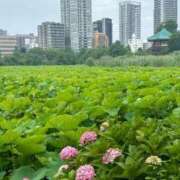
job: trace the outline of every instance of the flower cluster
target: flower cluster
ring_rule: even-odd
[[[93,180],[95,176],[96,176],[95,171],[93,167],[94,166],[88,165],[83,165],[85,166],[80,166],[76,173],[76,180]]]
[[[105,123],[102,123],[100,127],[100,131],[104,132],[105,131],[109,128],[109,123],[107,122],[103,122]]]
[[[78,150],[75,148],[68,146],[63,149],[62,150],[60,153],[60,159],[63,160],[69,160],[77,156],[78,154]]]
[[[94,179],[96,175],[94,167],[91,165],[82,165],[84,166],[80,166],[78,170],[76,172],[76,180],[94,180]],[[116,148],[112,148],[108,149],[102,158],[102,163],[105,164],[109,164],[114,162],[114,160],[121,156],[122,156],[122,151]],[[61,160],[69,160],[76,157],[78,154],[78,150],[75,148],[68,146],[67,146],[60,152],[60,156]],[[86,131],[88,132],[84,132],[80,138],[80,144],[82,145],[86,145],[92,142],[95,142],[97,138],[97,136],[96,132],[92,131]],[[55,176],[57,177],[59,176],[69,169],[69,165],[63,165],[65,166],[61,166],[58,172]],[[109,126],[110,125],[107,123],[102,124],[102,126],[104,128],[100,128],[104,131],[106,127],[107,129]]]
[[[157,165],[155,166],[160,165],[162,164],[162,160],[157,156],[152,156],[148,157],[145,161],[146,164],[151,165]]]
[[[102,159],[103,164],[108,164],[113,163],[115,159],[121,156],[122,156],[122,151],[118,149],[115,149],[111,148],[107,150]]]
[[[97,137],[97,136],[96,132],[92,131],[88,131],[83,134],[82,135],[80,139],[80,143],[81,145],[85,145],[92,142],[96,141]]]

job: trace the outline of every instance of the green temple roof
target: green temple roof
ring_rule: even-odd
[[[148,41],[158,41],[165,40],[169,40],[172,34],[173,33],[171,33],[164,28],[165,29],[163,29],[159,32],[152,36],[148,38]]]

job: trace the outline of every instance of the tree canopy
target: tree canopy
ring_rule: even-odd
[[[180,31],[178,32],[177,32],[172,35],[170,40],[169,41],[169,48],[172,53],[172,51],[176,51],[180,50]]]
[[[165,28],[170,32],[173,33],[177,32],[177,28],[178,26],[176,22],[174,21],[166,21],[168,22],[163,22],[157,30],[157,32],[161,31],[164,27]]]

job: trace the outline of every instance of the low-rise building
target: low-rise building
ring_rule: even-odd
[[[4,56],[13,54],[17,46],[17,43],[16,36],[0,36],[0,55]]]
[[[36,35],[35,37],[33,33],[32,36],[27,37],[25,40],[25,46],[27,50],[34,48],[35,48],[39,47],[38,42],[38,38]]]
[[[144,42],[143,44],[143,48],[144,50],[148,50],[151,49],[152,45],[152,42]]]
[[[172,34],[172,33],[168,31],[168,30],[164,28],[165,29],[163,29],[159,32],[148,38],[148,41],[152,43],[152,49],[151,47],[152,52],[156,53],[167,52],[168,50],[168,43],[171,38]]]
[[[28,50],[29,49],[33,48],[38,47],[38,41],[37,36],[36,36],[32,33],[30,34],[18,34],[16,35],[17,43],[17,48],[20,50],[24,48]]]
[[[133,34],[132,39],[130,39],[128,40],[128,44],[132,53],[134,53],[138,52],[139,49],[143,49],[143,41],[141,39],[137,39],[135,34]]]

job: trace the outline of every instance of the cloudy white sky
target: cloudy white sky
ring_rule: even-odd
[[[24,33],[29,33],[31,32],[36,33],[37,25],[44,21],[60,21],[60,5],[59,0],[0,0],[0,28],[8,30],[9,34]],[[118,2],[121,0],[92,0],[93,6],[93,20],[96,20],[100,18],[106,17],[110,17],[113,19],[114,31],[114,40],[118,39]],[[148,36],[152,34],[153,30],[153,0],[138,0],[142,2],[142,37],[144,40]],[[179,16],[179,25],[180,23],[180,14]],[[180,2],[179,4],[179,11],[180,9]]]

